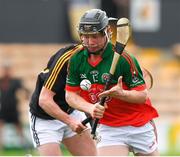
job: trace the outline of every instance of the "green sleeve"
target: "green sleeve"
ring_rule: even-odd
[[[77,65],[78,63],[76,60],[75,56],[73,55],[70,59],[68,64],[67,73],[66,84],[70,86],[79,86],[80,82],[79,76],[79,72],[77,67],[79,66]]]
[[[145,84],[145,80],[144,82],[142,71],[139,64],[137,60],[133,55],[129,55],[131,59],[131,63],[130,61],[125,59],[124,57],[123,60],[123,66],[122,64],[123,70],[123,82],[125,82],[125,83],[128,87],[129,88],[133,88],[143,84]]]

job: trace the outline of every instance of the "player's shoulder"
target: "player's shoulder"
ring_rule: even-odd
[[[124,50],[122,54],[120,55],[122,56],[121,59],[122,61],[130,63],[135,61],[136,59],[136,58],[132,53],[127,51],[128,50]]]
[[[70,59],[73,60],[78,60],[82,58],[84,54],[84,50],[85,50],[82,44],[77,45],[74,49],[74,52],[72,54]]]
[[[54,60],[55,58],[55,60],[59,58],[65,57],[65,58],[69,57],[68,58],[72,56],[74,54],[82,50],[83,48],[83,46],[79,44],[70,44],[72,45],[65,46],[59,49],[56,53],[52,55],[50,60]]]
[[[59,50],[57,53],[59,55],[65,55],[63,54],[67,55],[66,54],[72,55],[82,50],[83,48],[84,47],[80,44],[71,44],[73,45],[69,45],[64,47],[60,49]]]

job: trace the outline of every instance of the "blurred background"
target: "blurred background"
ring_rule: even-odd
[[[154,86],[149,92],[153,105],[158,110],[160,117],[155,120],[157,127],[158,134],[159,148],[161,155],[174,156],[180,155],[180,30],[180,0],[87,0],[0,0],[0,77],[3,78],[5,68],[6,70],[11,68],[11,77],[20,83],[15,86],[17,90],[13,91],[14,97],[18,100],[13,110],[17,112],[16,116],[20,119],[17,123],[11,115],[15,114],[11,111],[7,111],[6,117],[10,118],[11,122],[5,122],[0,115],[0,155],[15,155],[36,154],[33,148],[29,130],[28,117],[28,105],[30,97],[34,89],[37,75],[45,66],[50,56],[66,45],[73,43],[77,43],[79,40],[76,28],[81,15],[87,10],[93,8],[100,8],[107,12],[108,16],[117,18],[126,17],[130,19],[132,27],[132,36],[126,48],[129,52],[134,54],[138,59],[142,67],[144,67],[152,73],[154,80]],[[1,84],[0,93],[0,107],[3,108],[2,97],[4,90],[6,93],[6,100],[10,102],[12,91],[7,92],[7,80]]]

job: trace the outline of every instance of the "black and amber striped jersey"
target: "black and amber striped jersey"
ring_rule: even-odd
[[[83,49],[82,45],[72,45],[61,49],[51,57],[48,63],[46,68],[42,71],[40,73],[38,76],[35,89],[32,95],[29,106],[30,106],[30,112],[40,118],[47,119],[54,119],[54,118],[47,114],[39,105],[39,97],[42,87],[44,87],[50,90],[55,93],[54,100],[60,108],[64,111],[68,113],[68,112],[71,108],[70,107],[65,100],[65,90],[64,90],[66,82],[67,69],[68,61],[70,58],[72,54]]]

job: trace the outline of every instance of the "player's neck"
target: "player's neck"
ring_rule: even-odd
[[[95,55],[91,54],[91,56],[90,54],[88,60],[89,64],[92,64],[90,65],[95,66],[99,64],[102,60],[102,59],[101,55]]]
[[[98,55],[91,54],[90,56],[89,54],[89,60],[93,62],[99,59],[100,58],[102,58],[100,54]]]

